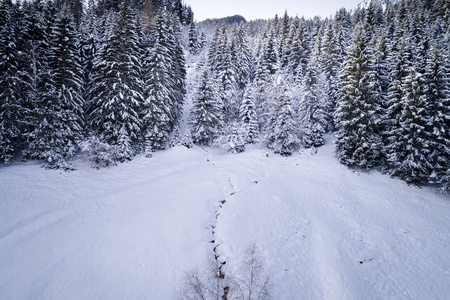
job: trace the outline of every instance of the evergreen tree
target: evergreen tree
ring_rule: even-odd
[[[218,140],[219,145],[225,149],[229,152],[234,153],[240,153],[245,151],[246,137],[247,133],[244,127],[240,127],[238,122],[232,122],[226,127],[225,132]]]
[[[344,7],[336,13],[333,24],[334,32],[333,36],[334,38],[334,45],[333,58],[334,68],[333,72],[337,78],[339,75],[340,68],[343,63],[345,58],[347,54],[347,50],[351,37],[351,21],[349,12],[346,11]]]
[[[173,94],[173,98],[174,100],[173,104],[174,110],[173,119],[171,119],[171,130],[175,131],[179,130],[179,124],[182,117],[183,111],[183,106],[185,102],[186,90],[186,79],[187,73],[183,47],[181,44],[181,32],[180,23],[178,19],[175,15],[171,20],[172,22],[170,23],[168,40],[173,42],[172,60],[173,64],[172,69],[172,76],[174,84],[171,90]]]
[[[251,53],[249,45],[244,27],[241,25],[233,32],[231,51],[231,55],[232,63],[236,72],[237,89],[244,90],[246,85],[249,80],[252,61]]]
[[[291,21],[289,16],[288,15],[287,11],[286,10],[282,19],[281,18],[280,31],[280,36],[278,46],[278,51],[279,59],[281,63],[282,64],[284,60],[284,54],[289,42],[289,34],[291,26]]]
[[[80,37],[79,39],[80,47],[81,64],[83,69],[83,97],[85,101],[85,106],[84,108],[87,115],[91,113],[92,109],[91,104],[91,93],[93,72],[94,60],[98,53],[97,52],[102,42],[102,35],[101,28],[104,26],[101,23],[101,19],[95,16],[94,11],[95,6],[92,0],[90,0],[88,11],[83,17],[80,27],[79,33]]]
[[[389,73],[390,83],[387,92],[387,102],[383,125],[383,136],[385,156],[389,156],[393,159],[392,155],[399,150],[394,145],[396,137],[395,131],[400,127],[399,121],[399,117],[402,113],[403,108],[402,103],[402,99],[404,91],[403,89],[405,78],[409,75],[409,71],[412,65],[412,51],[410,48],[410,42],[408,38],[401,36],[399,42],[395,39],[389,44],[390,52],[387,58],[387,62],[391,65],[391,69]],[[389,169],[392,162],[387,162]]]
[[[326,88],[327,82],[324,74],[318,73],[317,66],[312,60],[311,65],[303,79],[302,86],[302,92],[303,96],[299,108],[299,128],[301,141],[301,145],[305,148],[318,147],[324,144],[324,135],[329,119],[326,112],[327,90]]]
[[[136,19],[126,6],[122,6],[120,13],[112,15],[112,24],[109,32],[105,38],[105,42],[99,50],[99,54],[94,63],[93,87],[91,91],[93,102],[93,109],[90,122],[93,129],[96,134],[103,137],[103,141],[119,148],[121,152],[117,155],[117,159],[121,161],[131,158],[136,151],[135,145],[140,135],[142,126],[139,115],[143,103],[140,54],[139,36],[136,30]]]
[[[299,22],[299,26],[297,30],[292,33],[292,43],[291,47],[288,58],[288,64],[290,71],[298,82],[302,82],[302,77],[306,74],[307,68],[308,63],[310,59],[311,53],[310,41],[311,37],[309,33],[307,27],[306,22],[303,17]]]
[[[240,116],[239,114],[241,128],[245,129],[245,135],[244,139],[246,143],[256,143],[259,132],[259,128],[258,121],[254,99],[254,89],[250,86],[245,91],[243,100],[240,106]]]
[[[152,151],[159,149],[164,149],[170,133],[173,127],[172,120],[173,122],[175,113],[173,96],[170,89],[174,87],[174,80],[172,70],[168,69],[173,65],[171,53],[167,47],[166,38],[167,31],[165,19],[165,14],[159,13],[155,18],[155,23],[152,31],[152,35],[155,39],[152,46],[147,42],[147,48],[144,54],[144,76],[145,80],[144,89],[145,100],[142,119],[144,128],[145,150],[147,156],[150,156]]]
[[[427,100],[427,108],[426,106],[427,116],[426,131],[431,135],[430,154],[430,162],[432,166],[429,182],[440,182],[449,189],[450,149],[450,79],[448,65],[448,61],[446,67],[444,58],[449,55],[445,55],[445,49],[437,40],[432,47],[431,52],[426,62],[426,71],[424,75],[424,84],[425,88],[424,92]]]
[[[274,74],[279,70],[279,62],[278,57],[279,57],[277,49],[276,40],[276,33],[277,29],[275,23],[275,21],[271,26],[269,30],[269,34],[264,47],[262,58],[263,68],[273,75]]]
[[[20,91],[20,95],[22,102],[23,114],[21,115],[23,127],[23,133],[30,143],[31,138],[29,134],[33,129],[34,125],[37,123],[33,117],[32,112],[37,102],[41,98],[44,91],[44,84],[47,78],[46,74],[48,69],[46,57],[46,53],[49,47],[49,37],[45,29],[44,6],[39,2],[24,4],[24,12],[22,34],[23,42],[20,48],[20,70],[19,74],[23,85]]]
[[[0,128],[0,161],[7,162],[11,161],[14,156],[17,152],[20,146],[20,139],[22,131],[21,126],[22,105],[20,94],[20,88],[23,84],[19,74],[20,68],[20,64],[18,52],[18,27],[13,17],[15,6],[10,0],[2,0],[0,3],[0,17],[2,23],[0,29]]]
[[[190,116],[189,120],[192,127],[191,134],[192,134],[193,142],[202,145],[211,145],[219,135],[223,127],[223,106],[220,99],[217,95],[217,90],[212,80],[208,68],[205,68],[202,73],[195,97],[193,100],[193,106],[190,112]]]
[[[190,26],[189,35],[189,49],[190,53],[194,55],[198,54],[198,53],[200,49],[198,34],[198,32],[196,26],[194,22],[192,22]]]
[[[220,50],[221,45],[219,45],[219,41],[221,33],[220,27],[216,25],[215,30],[212,39],[211,38],[207,56],[207,63],[213,71],[217,68],[218,59],[216,56],[218,53],[219,48]]]
[[[373,118],[379,118],[379,120],[371,126],[374,133],[383,139],[383,134],[386,124],[386,111],[388,104],[387,97],[387,93],[389,85],[389,73],[387,63],[387,44],[385,37],[384,29],[381,28],[373,34],[372,39],[368,45],[367,53],[369,60],[368,64],[369,96],[373,100],[377,107],[375,112]],[[386,155],[384,147],[381,147],[381,156],[378,165],[384,167],[385,165],[385,159]]]
[[[410,67],[409,75],[404,80],[402,87],[401,110],[398,116],[398,125],[392,130],[391,143],[388,152],[388,160],[390,167],[390,173],[403,179],[409,183],[420,184],[426,183],[428,179],[432,165],[430,161],[430,145],[431,135],[426,131],[427,113],[427,101],[426,96],[423,90],[424,85],[424,81],[421,75],[417,73],[413,67]]]
[[[336,151],[339,161],[344,164],[350,166],[356,166],[362,168],[371,168],[377,166],[380,159],[382,145],[381,138],[377,132],[377,127],[380,122],[381,108],[377,100],[373,95],[370,84],[369,71],[369,65],[363,38],[364,34],[362,27],[358,26],[355,31],[348,57],[344,64],[342,72],[340,76],[341,83],[340,84],[341,88],[338,93],[338,99],[337,108],[335,114],[335,122],[338,129],[336,145]]]
[[[237,71],[232,59],[231,47],[225,26],[222,27],[217,43],[217,52],[212,61],[209,62],[210,67],[213,72],[214,76],[218,83],[218,92],[224,107],[225,114],[224,115],[224,121],[227,122],[236,120],[238,112],[238,107],[239,99],[238,92]]]
[[[326,82],[322,84],[326,87],[328,87],[326,91],[322,96],[326,98],[325,102],[328,104],[326,113],[328,121],[324,130],[332,132],[335,128],[332,116],[336,108],[336,97],[338,81],[338,70],[341,65],[337,65],[339,61],[339,48],[335,39],[332,20],[329,20],[325,28],[324,35],[321,42],[320,49],[320,55],[318,64]]]
[[[33,115],[36,123],[34,129],[30,134],[32,138],[27,153],[31,158],[44,159],[47,167],[56,168],[68,168],[65,158],[73,156],[79,148],[79,142],[82,138],[84,128],[83,113],[82,84],[82,73],[75,29],[71,19],[62,13],[55,21],[52,31],[48,56],[49,79],[45,84],[45,90],[41,98],[37,100]]]
[[[278,87],[279,95],[279,99],[277,99],[279,104],[270,121],[266,131],[266,138],[267,147],[273,150],[283,156],[290,156],[299,145],[299,140],[296,133],[296,127],[294,111],[291,105],[291,98],[284,84]]]
[[[255,78],[251,84],[253,88],[253,92],[257,115],[259,120],[259,127],[260,129],[264,128],[269,121],[273,109],[275,100],[272,96],[273,92],[273,86],[272,77],[268,71],[262,65],[261,58],[257,64],[257,68]]]

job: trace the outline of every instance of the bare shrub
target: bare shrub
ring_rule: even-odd
[[[203,279],[196,270],[186,273],[183,283],[178,295],[178,298],[182,300],[229,300],[233,299],[240,300],[266,300],[271,299],[270,292],[271,284],[268,276],[265,270],[261,252],[253,243],[246,248],[242,265],[237,276],[230,274],[227,270],[225,262],[221,262],[215,257],[211,258],[209,264],[209,270],[205,273]]]
[[[229,299],[237,299],[232,296],[232,289],[231,291],[232,281],[231,277],[226,270],[226,264],[219,261],[214,257],[211,257],[209,263],[209,269],[202,279],[197,270],[194,270],[186,273],[184,278],[183,285],[179,293],[179,299],[186,300],[208,300],[212,299],[216,300]]]
[[[263,261],[260,249],[254,244],[247,246],[245,252],[245,260],[241,269],[240,276],[235,277],[234,280],[236,287],[240,294],[240,299],[257,300],[263,300],[270,299],[270,279],[265,270]]]

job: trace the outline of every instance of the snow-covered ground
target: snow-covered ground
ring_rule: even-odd
[[[354,172],[339,164],[333,154],[332,140],[328,138],[327,143],[315,156],[307,152],[284,158],[255,145],[240,155],[226,154],[223,150],[177,147],[157,153],[150,159],[139,157],[128,163],[102,170],[93,170],[83,161],[75,162],[79,170],[72,172],[49,171],[32,162],[0,167],[0,299],[173,299],[185,272],[194,268],[206,270],[207,258],[213,254],[211,240],[220,245],[218,251],[231,270],[236,269],[247,244],[255,243],[262,249],[263,257],[272,279],[274,299],[448,299],[450,292],[450,198],[427,188],[410,187],[401,181],[376,173],[369,174]],[[214,223],[216,227],[214,237],[210,228]]]

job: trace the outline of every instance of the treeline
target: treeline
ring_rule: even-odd
[[[175,143],[210,145],[219,145],[233,152],[242,152],[249,143],[262,143],[275,152],[287,156],[300,149],[314,148],[323,145],[325,132],[336,132],[336,156],[343,164],[360,169],[377,169],[415,184],[438,184],[445,190],[449,190],[450,140],[449,134],[450,2],[443,0],[404,0],[385,8],[373,4],[351,12],[341,9],[332,18],[308,20],[286,14],[281,18],[215,26],[190,23],[189,9],[177,1],[124,2],[108,8],[112,2],[100,1],[83,10],[75,0],[17,2],[1,0],[0,13],[0,89],[0,161],[9,162],[20,153],[26,158],[45,160],[47,168],[71,168],[66,161],[81,148],[88,152],[91,160],[101,166],[129,159],[141,151],[150,156],[153,151]],[[186,99],[192,102],[187,136],[179,138],[182,109]],[[195,67],[186,83],[185,51],[190,51],[188,61]]]
[[[444,190],[449,190],[450,170],[450,95],[449,91],[450,43],[450,5],[448,1],[403,0],[386,8],[372,4],[365,8],[351,12],[341,9],[331,18],[323,20],[316,18],[309,20],[289,17],[287,13],[281,18],[276,17],[268,22],[250,22],[244,25],[216,27],[208,48],[200,57],[197,93],[193,99],[194,108],[191,112],[192,135],[194,142],[202,144],[219,144],[235,152],[244,151],[245,144],[260,141],[281,155],[289,155],[299,149],[322,146],[324,133],[336,132],[336,154],[341,163],[358,169],[377,169],[415,184],[440,184]]]
[[[7,163],[20,153],[26,159],[37,159],[45,161],[45,167],[70,169],[67,159],[74,156],[82,146],[90,153],[89,158],[100,166],[129,159],[143,150],[149,156],[153,150],[164,148],[170,134],[177,131],[184,99],[186,74],[183,50],[180,41],[181,28],[179,15],[165,6],[153,10],[144,27],[140,9],[123,2],[118,9],[101,10],[98,5],[105,5],[101,1],[96,5],[92,3],[84,12],[71,2],[52,1],[12,2],[8,0],[1,0],[0,8],[0,160]]]

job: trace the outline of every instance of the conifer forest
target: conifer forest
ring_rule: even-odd
[[[222,147],[233,153],[244,152],[248,144],[261,144],[280,156],[288,156],[301,149],[317,149],[325,143],[324,135],[332,133],[336,136],[335,153],[340,163],[357,170],[377,170],[416,185],[431,185],[450,191],[450,0],[411,0],[389,1],[384,5],[374,0],[352,10],[341,9],[328,18],[304,19],[299,12],[289,12],[271,19],[246,21],[238,17],[219,22],[195,22],[195,12],[179,0],[103,0],[84,2],[80,0],[0,0],[0,160],[3,165],[22,160],[38,160],[47,168],[72,170],[71,160],[82,155],[99,168],[130,160],[137,155],[151,157],[153,153],[179,144]]]

